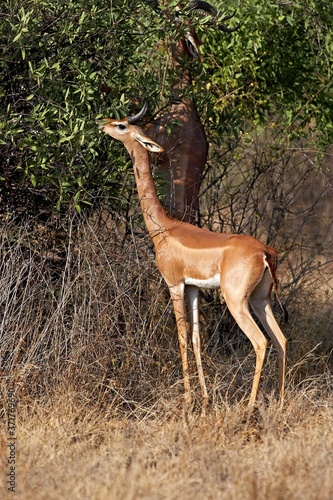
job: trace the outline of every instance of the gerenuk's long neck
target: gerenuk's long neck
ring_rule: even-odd
[[[179,40],[172,46],[172,54],[173,66],[175,70],[176,74],[171,84],[171,94],[173,99],[180,99],[184,98],[184,94],[191,85],[192,81],[191,75],[188,67],[186,67],[186,61],[190,60],[185,44],[185,40]]]
[[[166,213],[162,207],[158,198],[157,195],[150,167],[149,153],[138,143],[130,146],[125,145],[130,155],[132,160],[135,177],[140,204],[147,229],[155,244],[157,243],[158,236],[164,233],[169,228],[173,221]]]

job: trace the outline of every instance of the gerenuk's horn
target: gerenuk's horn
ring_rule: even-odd
[[[234,28],[230,28],[219,22],[224,21],[231,19],[234,16],[236,11],[232,14],[221,19],[219,19],[220,15],[218,11],[211,5],[207,2],[198,0],[190,2],[189,7],[188,5],[190,11],[196,10],[202,13],[202,15],[208,15],[210,14],[216,23],[218,28],[225,32],[230,33],[236,31],[239,27],[239,25]]]
[[[144,105],[143,106],[141,110],[136,114],[127,118],[129,119],[127,120],[129,124],[134,124],[142,118],[146,113],[148,109],[148,99],[145,99]]]

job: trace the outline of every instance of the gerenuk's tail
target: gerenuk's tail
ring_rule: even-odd
[[[285,323],[289,322],[288,321],[289,315],[287,310],[281,301],[279,291],[279,286],[277,274],[277,269],[278,259],[276,251],[270,247],[271,252],[265,252],[265,259],[270,273],[273,281],[273,286],[277,300],[282,310]]]

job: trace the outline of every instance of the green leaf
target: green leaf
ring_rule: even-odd
[[[31,182],[34,188],[35,186],[36,188],[37,182],[37,180],[34,174],[31,174],[30,177]]]

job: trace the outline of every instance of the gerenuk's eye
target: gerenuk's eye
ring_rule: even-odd
[[[122,131],[126,130],[126,126],[123,124],[118,124],[117,127],[118,130]]]

